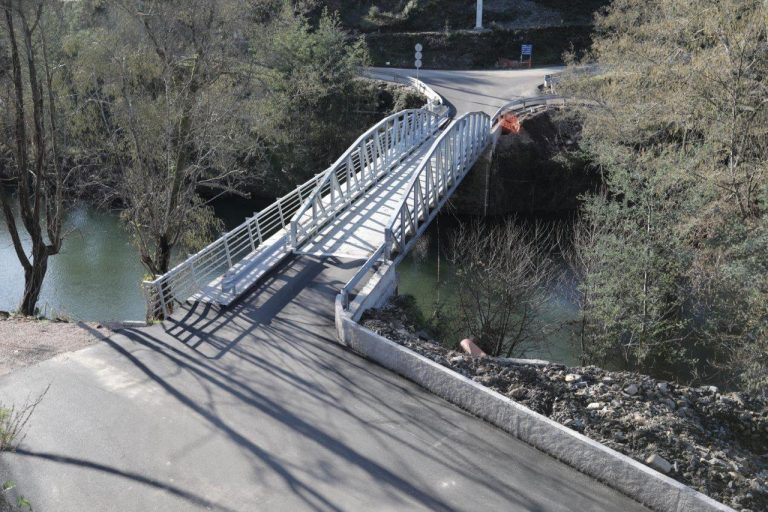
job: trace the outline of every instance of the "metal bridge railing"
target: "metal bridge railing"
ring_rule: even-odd
[[[452,123],[438,138],[415,172],[400,205],[396,207],[385,231],[385,245],[384,256],[389,260],[393,252],[399,252],[401,256],[407,253],[410,247],[423,232],[445,202],[449,198],[485,148],[489,140],[491,123],[489,115],[479,112],[465,114]]]
[[[319,174],[277,200],[235,228],[154,280],[143,282],[148,318],[168,317],[173,310],[174,303],[182,303],[199,292],[208,284],[231,268],[257,249],[265,241],[286,227],[295,213],[316,188],[323,176]]]
[[[326,224],[342,211],[367,189],[385,175],[398,163],[437,131],[442,120],[437,114],[423,109],[409,109],[392,115],[382,120],[365,133],[330,167],[322,174],[314,191],[292,218],[290,229],[290,245],[296,251]]]
[[[342,305],[345,310],[349,309],[350,303],[350,297],[358,287],[358,286],[370,271],[383,260],[385,249],[385,245],[382,245],[374,252],[358,270],[355,274],[345,285],[340,291]]]
[[[510,112],[519,115],[572,105],[585,105],[594,106],[594,102],[551,95],[514,100],[505,104],[491,117],[478,112],[464,115],[447,128],[430,149],[409,183],[408,191],[386,226],[384,244],[375,251],[340,291],[341,305],[346,310],[350,309],[351,298],[361,286],[366,277],[383,261],[392,260],[392,254],[397,253],[395,264],[405,255],[437,214],[442,206],[453,193],[489,142],[491,131],[505,113]]]
[[[494,126],[505,113],[511,112],[518,115],[525,114],[531,114],[552,108],[562,108],[570,106],[584,106],[592,108],[599,106],[597,102],[583,99],[553,95],[541,96],[514,100],[502,105],[491,118],[491,126]]]

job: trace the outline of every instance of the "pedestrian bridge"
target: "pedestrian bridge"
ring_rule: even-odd
[[[466,113],[452,121],[436,112],[434,99],[426,108],[405,110],[386,117],[368,130],[330,167],[250,218],[237,227],[155,280],[143,282],[149,318],[168,317],[179,303],[198,302],[228,306],[286,259],[294,255],[333,256],[338,258],[365,261],[355,279],[355,284],[380,261],[399,262],[451,196],[491,141],[501,118],[509,113],[520,115],[565,105],[563,97],[545,96],[513,101],[501,107],[493,117],[481,112]]]

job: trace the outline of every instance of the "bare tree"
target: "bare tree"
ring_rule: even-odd
[[[221,222],[214,214],[209,204],[224,193],[236,193],[235,187],[243,176],[242,161],[247,155],[250,132],[247,97],[249,93],[247,65],[242,63],[244,20],[247,4],[244,0],[109,0],[102,24],[88,35],[98,43],[82,47],[74,64],[77,90],[98,108],[90,114],[99,134],[90,151],[97,156],[105,155],[109,165],[98,166],[91,190],[102,194],[101,201],[122,206],[121,216],[139,252],[141,262],[152,276],[169,271],[174,250],[196,250],[221,229]]]
[[[213,198],[224,192],[232,192],[235,181],[241,174],[231,147],[239,132],[237,104],[232,100],[238,96],[237,79],[229,65],[228,53],[233,42],[227,35],[227,24],[236,14],[237,2],[213,1],[144,1],[123,0],[118,2],[127,31],[120,33],[130,46],[127,53],[117,52],[111,57],[118,90],[114,107],[120,118],[130,155],[118,191],[125,205],[122,215],[139,249],[142,262],[152,275],[163,274],[169,270],[172,250],[179,245],[193,248],[218,228],[220,223],[199,193],[201,188],[211,189]],[[139,53],[146,62],[142,63],[131,58]]]
[[[600,260],[594,249],[599,242],[600,237],[604,235],[607,230],[605,226],[600,226],[592,223],[580,217],[574,222],[569,243],[559,243],[566,264],[571,271],[572,279],[576,284],[574,301],[579,307],[579,313],[578,324],[572,334],[579,348],[581,364],[586,364],[594,357],[595,347],[590,343],[589,330],[592,326],[590,315],[593,299],[590,281]]]
[[[530,345],[538,340],[535,329],[549,294],[549,287],[557,276],[557,269],[551,257],[554,241],[551,227],[538,224],[525,225],[513,220],[507,220],[502,224],[493,227],[476,221],[460,227],[451,240],[449,259],[456,267],[456,280],[458,301],[457,320],[461,328],[475,339],[479,346],[488,354],[494,356],[504,354],[508,357],[522,354]]]
[[[0,82],[8,86],[4,88],[9,97],[4,98],[11,106],[12,132],[12,158],[1,161],[9,166],[0,175],[7,176],[7,182],[15,187],[21,228],[17,222],[12,195],[0,184],[0,203],[16,254],[24,270],[25,285],[19,313],[33,316],[47,269],[49,257],[58,253],[61,247],[64,206],[64,177],[57,151],[57,128],[55,95],[52,90],[52,67],[49,62],[45,27],[46,1],[42,0],[32,2],[24,0],[1,0],[0,5],[4,18],[5,39],[10,55],[10,76],[0,69]],[[32,249],[28,254],[23,238],[28,238]]]

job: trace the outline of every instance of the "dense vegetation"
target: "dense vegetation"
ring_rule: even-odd
[[[33,314],[49,257],[57,253],[61,244],[61,222],[66,205],[79,198],[119,210],[149,274],[167,272],[173,250],[197,248],[222,228],[209,203],[224,194],[253,194],[274,198],[325,168],[373,121],[414,99],[359,79],[358,69],[369,62],[366,46],[343,29],[336,14],[281,0],[195,0],[191,1],[85,0],[70,2],[55,0],[1,0],[0,39],[0,174],[13,189],[2,188],[3,213],[27,277],[21,313]],[[26,255],[22,240],[32,240],[32,255]]]
[[[693,376],[698,369],[719,370],[752,392],[768,394],[768,79],[767,6],[759,0],[655,0],[646,2],[615,0],[608,11],[598,19],[598,30],[589,61],[597,63],[601,72],[594,77],[575,72],[565,86],[568,93],[595,100],[598,106],[583,110],[583,147],[603,174],[604,191],[584,198],[583,217],[577,233],[575,265],[581,275],[582,331],[579,336],[586,360],[596,362],[618,357],[628,367],[659,373],[665,369]]]

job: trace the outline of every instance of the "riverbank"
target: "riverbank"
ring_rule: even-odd
[[[107,335],[107,330],[101,324],[80,322],[74,323],[60,321],[11,316],[3,312],[0,316],[0,377],[20,368],[31,366],[64,353],[81,349],[99,342],[101,334]]]
[[[713,386],[692,388],[630,372],[613,372],[594,367],[568,367],[557,364],[517,364],[501,358],[476,358],[447,349],[418,330],[395,298],[385,309],[368,311],[361,322],[366,327],[520,403],[527,407],[641,462],[738,510],[767,510],[768,505],[768,403],[741,393],[721,393]]]

